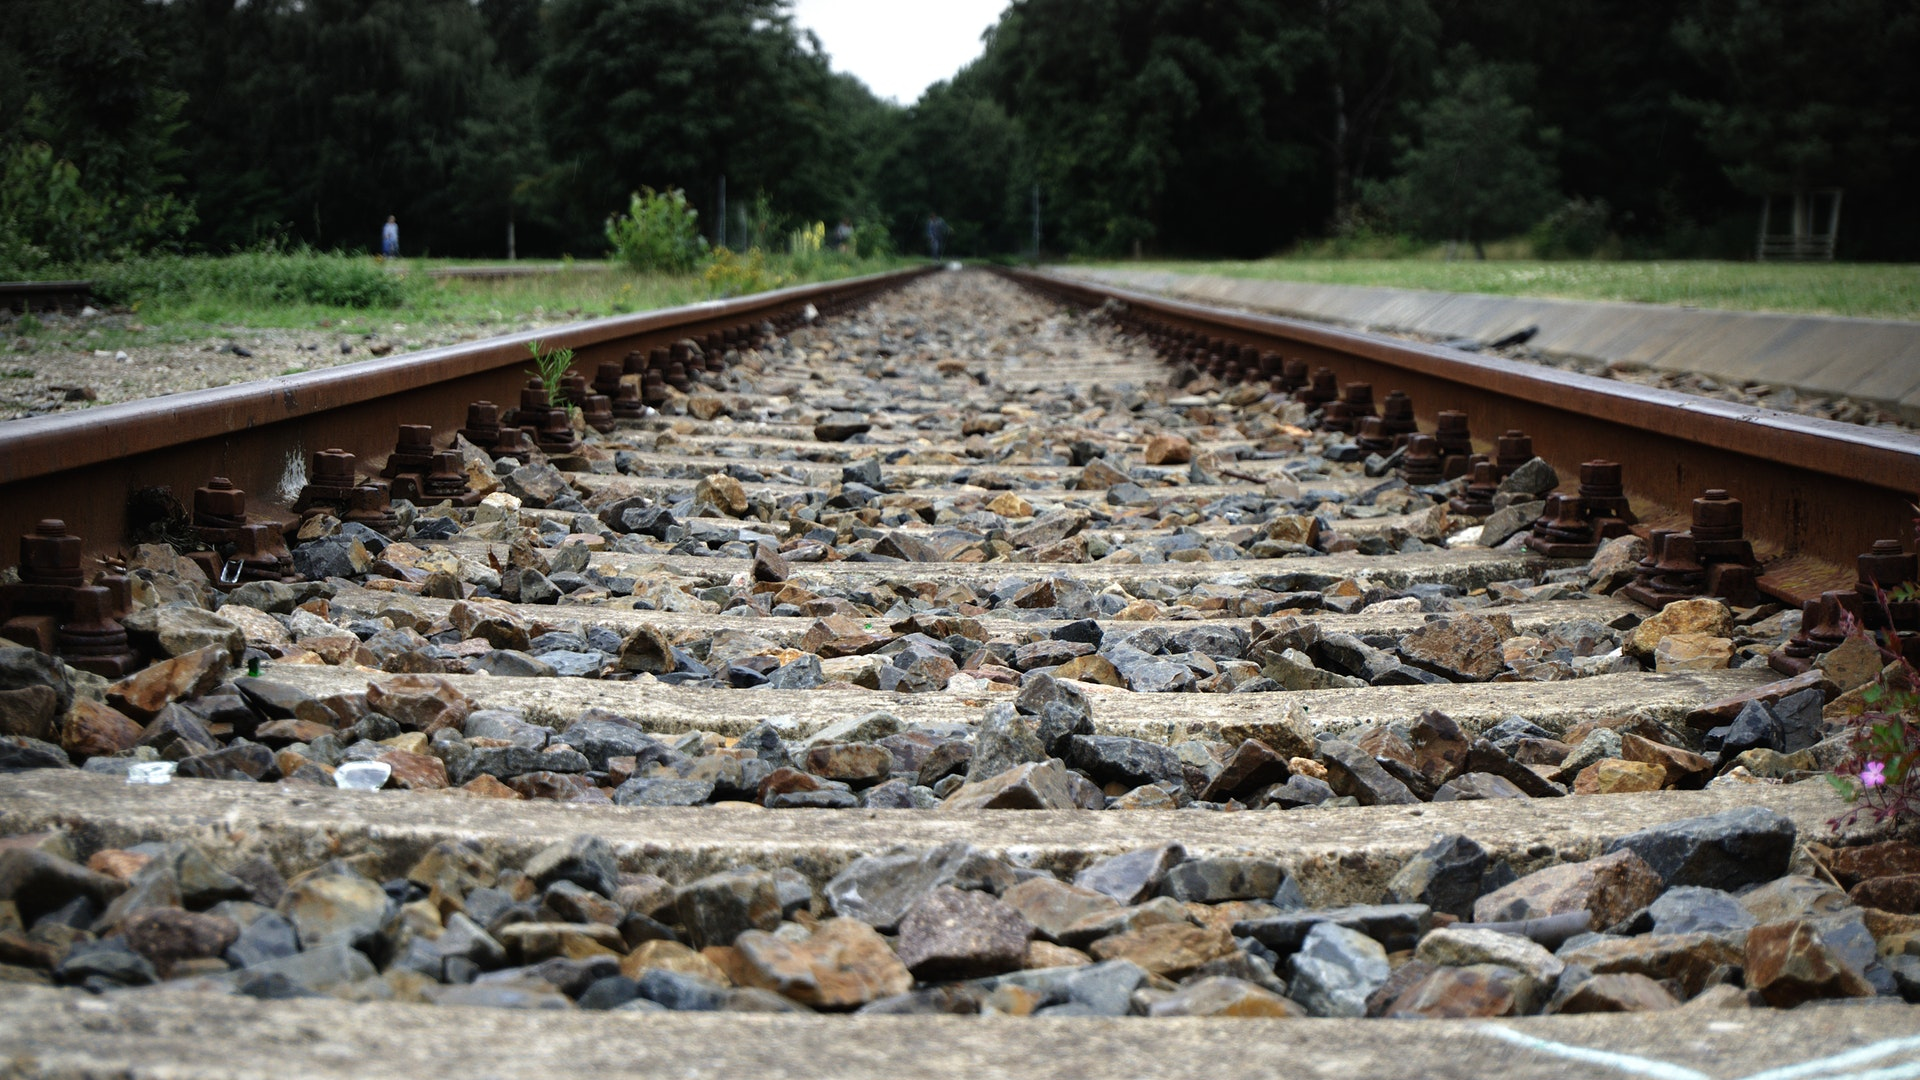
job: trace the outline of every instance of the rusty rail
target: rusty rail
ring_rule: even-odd
[[[1116,300],[1134,313],[1183,329],[1332,369],[1341,381],[1368,381],[1377,391],[1404,390],[1427,431],[1441,410],[1465,411],[1476,449],[1490,449],[1496,435],[1520,428],[1564,479],[1577,479],[1581,462],[1602,457],[1623,464],[1627,496],[1645,527],[1685,527],[1691,501],[1713,487],[1744,501],[1746,529],[1764,566],[1760,590],[1797,604],[1828,590],[1852,587],[1856,559],[1877,541],[1895,537],[1912,545],[1915,493],[1920,491],[1920,437],[1789,414],[1406,341],[1366,335],[1293,319],[1214,308],[1036,271],[1003,269],[1005,277],[1067,302],[1095,306]]]
[[[87,280],[0,282],[0,308],[22,313],[41,311],[77,311],[92,300],[92,282]]]
[[[374,461],[391,453],[399,424],[431,424],[438,444],[449,444],[473,400],[513,404],[527,377],[529,340],[575,351],[576,369],[590,376],[600,361],[620,361],[627,352],[773,318],[812,305],[823,310],[844,305],[932,271],[922,267],[521,333],[286,376],[55,415],[0,422],[0,536],[10,546],[43,518],[60,518],[97,553],[118,550],[126,531],[127,495],[141,488],[166,486],[183,500],[215,474],[250,492],[255,510],[277,505],[290,464],[303,465],[310,452],[337,447]]]

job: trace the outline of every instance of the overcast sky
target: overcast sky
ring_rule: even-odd
[[[818,35],[836,70],[851,73],[865,82],[878,96],[911,106],[929,84],[949,78],[982,52],[981,34],[996,22],[1009,0],[794,0],[796,23]]]

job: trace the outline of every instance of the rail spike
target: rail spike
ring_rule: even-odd
[[[1627,597],[1657,610],[1676,600],[1705,596],[1719,597],[1737,606],[1754,606],[1760,601],[1757,583],[1759,564],[1750,542],[1744,538],[1742,503],[1723,489],[1711,489],[1692,503],[1692,527],[1685,531],[1653,530],[1648,539],[1649,552],[1636,569],[1636,580],[1621,591]]]
[[[64,519],[44,519],[20,539],[19,582],[0,585],[0,639],[62,657],[69,666],[108,678],[120,678],[138,669],[145,659],[132,645],[122,621],[132,608],[131,583],[124,575],[102,573],[89,586],[82,568],[83,538],[68,533]]]

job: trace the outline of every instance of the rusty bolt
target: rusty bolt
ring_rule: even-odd
[[[1509,430],[1496,440],[1495,466],[1502,479],[1508,474],[1517,469],[1535,456],[1531,438],[1519,430]]]
[[[1622,467],[1619,463],[1603,460],[1594,460],[1581,464],[1580,495],[1587,498],[1620,498],[1623,493]]]
[[[616,362],[606,362],[598,365],[597,374],[591,385],[594,393],[602,394],[611,398],[617,395],[620,379],[625,374],[623,364]]]
[[[311,477],[313,486],[348,488],[354,485],[357,460],[353,454],[337,448],[331,448],[316,453],[313,458]]]
[[[67,533],[65,522],[60,519],[44,519],[37,523],[34,533],[21,536],[19,572],[23,581],[29,584],[79,586],[84,582],[81,569],[82,539]]]
[[[1891,590],[1906,582],[1920,580],[1920,555],[1903,553],[1900,541],[1893,539],[1876,540],[1869,552],[1857,557],[1858,589],[1864,594],[1872,591],[1875,585],[1884,590]]]
[[[483,400],[470,403],[468,407],[467,428],[476,430],[497,429],[499,425],[499,407],[490,401]]]
[[[1330,368],[1322,367],[1312,372],[1306,394],[1306,400],[1312,404],[1321,404],[1339,399],[1337,376]]]
[[[1381,414],[1385,424],[1384,431],[1390,436],[1396,436],[1410,434],[1417,429],[1413,405],[1409,396],[1397,389],[1389,392],[1382,403]]]
[[[1400,469],[1402,478],[1408,485],[1419,486],[1439,483],[1442,477],[1444,463],[1439,442],[1433,435],[1415,434],[1409,438]]]
[[[432,430],[431,425],[403,424],[399,426],[395,454],[399,456],[414,457],[428,457],[433,453],[432,438]]]
[[[205,486],[195,489],[193,503],[193,516],[197,523],[202,519],[216,519],[237,524],[244,520],[246,513],[246,493],[236,488],[227,477],[215,476]]]
[[[1710,489],[1700,498],[1693,500],[1691,534],[1698,541],[1716,541],[1739,540],[1743,534],[1743,506],[1740,500],[1732,498],[1725,489]]]

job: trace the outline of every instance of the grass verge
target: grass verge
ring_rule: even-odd
[[[156,257],[88,268],[100,300],[131,312],[143,327],[144,341],[182,341],[245,329],[329,329],[345,334],[377,332],[397,322],[419,331],[451,326],[509,326],[527,320],[542,322],[595,318],[691,303],[714,296],[709,280],[696,275],[643,274],[601,263],[551,264],[552,272],[510,277],[473,279],[435,277],[425,271],[450,264],[446,259],[427,264],[310,252],[237,254],[223,257]],[[775,257],[763,285],[787,285],[877,272],[903,265],[899,260],[858,260],[835,257],[792,262]]]
[[[1387,259],[1317,259],[1283,258],[1254,261],[1111,262],[1088,265],[1322,284],[1355,285],[1597,301],[1621,301],[1730,310],[1830,315],[1902,320],[1920,319],[1920,264],[1804,264],[1695,261],[1447,261],[1431,258]]]

